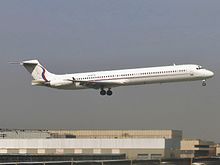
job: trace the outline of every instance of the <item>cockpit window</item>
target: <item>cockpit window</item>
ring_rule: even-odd
[[[199,70],[204,68],[201,66],[196,66],[198,67],[195,69]]]

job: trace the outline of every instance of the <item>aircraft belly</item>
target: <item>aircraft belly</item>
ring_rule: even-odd
[[[53,87],[53,88],[65,90],[75,90],[82,89],[86,89],[87,87],[77,84],[73,84],[71,85],[66,85],[55,87]]]

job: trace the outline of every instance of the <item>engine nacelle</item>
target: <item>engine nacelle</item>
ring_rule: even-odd
[[[73,82],[65,80],[51,80],[53,81],[49,81],[51,82],[49,83],[51,87],[58,87],[72,85],[73,83]]]

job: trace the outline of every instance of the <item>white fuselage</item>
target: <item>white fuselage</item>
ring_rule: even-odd
[[[44,67],[40,64],[38,60],[35,59],[26,61],[18,62],[9,62],[12,64],[19,64],[25,67],[25,68],[31,75],[33,79],[32,81],[32,85],[37,86],[43,86],[60,89],[70,90],[91,88],[92,89],[100,89],[100,95],[106,95],[111,96],[112,94],[111,88],[120,86],[137,85],[147,84],[162,83],[174,82],[187,81],[191,81],[202,80],[202,85],[206,87],[206,79],[210,78],[214,76],[213,72],[203,68],[202,66],[193,64],[181,65],[164,66],[158,67],[142,68],[128,69],[119,70],[101,71],[81,73],[59,75],[51,73]]]
[[[146,68],[128,69],[120,70],[102,71],[92,72],[80,73],[60,75],[55,75],[51,77],[50,82],[50,87],[61,89],[84,89],[89,87],[81,84],[80,82],[88,82],[86,81],[97,83],[101,83],[103,82],[111,84],[112,83],[118,85],[111,85],[109,88],[118,86],[137,85],[147,84],[175,82],[184,81],[207,80],[206,79],[213,77],[214,73],[206,69],[204,69],[198,65],[191,65],[176,65],[170,66],[154,67]],[[73,83],[67,81],[72,79],[77,81]]]

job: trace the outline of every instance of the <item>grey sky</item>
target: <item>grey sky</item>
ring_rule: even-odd
[[[163,1],[155,0],[89,0],[85,1],[79,0],[16,0],[12,1],[0,0],[0,74],[1,78],[0,85],[0,128],[38,128],[61,129],[178,129],[183,130],[186,137],[193,137],[219,141],[220,93],[219,83],[220,57],[220,23],[219,19],[220,13],[220,0],[186,0],[182,1],[170,0]],[[31,79],[29,74],[20,66],[12,66],[6,63],[10,61],[24,60],[36,58],[50,71],[56,73],[68,73],[101,70],[152,66],[191,63],[200,64],[215,72],[215,78],[208,81],[208,87],[202,87],[200,82],[194,82],[126,87],[115,88],[113,97],[100,97],[98,91],[94,90],[68,91],[57,90],[39,87],[32,87],[30,83]]]

